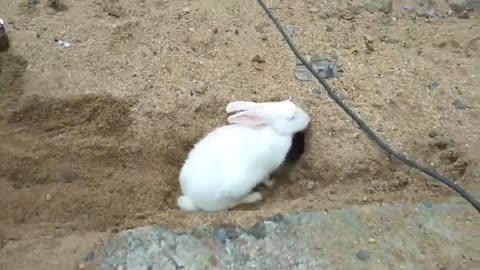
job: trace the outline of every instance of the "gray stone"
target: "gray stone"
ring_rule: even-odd
[[[321,55],[315,55],[311,56],[307,55],[305,59],[312,67],[315,72],[322,78],[326,79],[338,76],[337,75],[337,65],[335,60],[331,60],[329,57],[325,57]],[[311,73],[306,66],[297,60],[297,64],[295,70],[295,77],[302,81],[316,81],[316,79]]]
[[[370,260],[370,255],[368,251],[361,249],[363,250],[359,250],[356,255],[357,258],[362,261],[366,261]]]
[[[212,233],[203,233],[195,236],[189,233],[179,234],[161,227],[144,227],[120,232],[109,239],[95,257],[96,269],[103,270],[117,270],[120,264],[125,269],[182,269],[186,270],[203,269],[356,269],[371,269],[371,262],[375,261],[377,269],[389,269],[393,265],[401,266],[405,269],[432,269],[431,262],[441,262],[456,269],[473,269],[473,262],[464,259],[474,257],[476,251],[472,248],[480,239],[475,232],[480,224],[480,220],[475,218],[478,214],[469,204],[463,203],[454,204],[422,203],[401,205],[369,205],[335,210],[284,215],[281,222],[263,222],[256,228],[266,237],[254,237],[248,233],[239,233],[236,237],[223,243]],[[356,248],[354,243],[366,243],[373,234],[376,240],[374,244],[368,244],[368,249]],[[341,254],[352,254],[349,259]]]

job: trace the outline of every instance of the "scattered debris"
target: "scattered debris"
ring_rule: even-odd
[[[265,63],[266,63],[264,59],[259,55],[255,55],[251,61],[253,66],[258,70],[261,71],[263,71],[265,67]]]
[[[315,55],[311,56],[306,54],[305,59],[309,64],[311,64],[313,68],[317,73],[321,77],[325,79],[331,78],[337,76],[337,65],[335,61],[330,59],[330,57],[326,57],[319,55]],[[316,79],[304,65],[298,60],[295,69],[295,77],[302,81],[315,81]]]
[[[59,45],[64,48],[68,48],[72,46],[70,43],[62,40],[60,40],[56,38],[53,40]]]

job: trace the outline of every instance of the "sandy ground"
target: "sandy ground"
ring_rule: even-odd
[[[110,0],[62,1],[67,8],[62,11],[53,10],[45,0],[30,6],[27,1],[0,0],[0,17],[6,21],[11,43],[11,51],[0,54],[0,218],[0,247],[20,241],[39,241],[45,238],[101,233],[151,224],[160,224],[177,228],[190,228],[202,224],[232,222],[247,225],[272,214],[311,209],[336,208],[373,202],[402,202],[428,200],[442,201],[459,198],[441,185],[407,167],[389,159],[378,150],[316,83],[297,80],[294,75],[295,59],[277,31],[255,1],[226,1]],[[336,59],[343,72],[329,82],[345,99],[385,140],[412,157],[433,166],[471,190],[479,190],[480,134],[480,17],[472,12],[468,18],[453,13],[443,18],[427,18],[408,11],[396,1],[392,13],[370,12],[360,7],[360,1],[334,5],[324,1],[275,1],[267,1],[284,24],[299,27],[293,38],[303,52],[324,54]],[[284,99],[294,95],[312,117],[306,152],[286,181],[267,196],[263,204],[218,214],[184,214],[174,206],[178,193],[177,174],[190,147],[207,132],[225,122],[224,107],[229,101],[243,99],[259,101]],[[54,42],[55,38],[73,43],[70,48],[63,48]],[[433,1],[440,3],[436,9],[447,14],[444,1]],[[260,67],[251,61],[259,57],[266,61]]]

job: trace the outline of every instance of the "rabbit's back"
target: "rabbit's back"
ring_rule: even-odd
[[[287,136],[280,136],[267,127],[247,127],[239,125],[227,125],[214,130],[193,147],[180,173],[179,179],[183,194],[191,198],[199,207],[204,208],[201,204],[208,204],[212,207],[222,207],[217,204],[236,204],[235,199],[248,193],[260,182],[282,163],[291,144],[291,139]]]

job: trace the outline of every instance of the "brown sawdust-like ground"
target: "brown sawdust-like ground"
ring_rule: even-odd
[[[450,199],[452,192],[415,171],[385,157],[322,90],[321,95],[313,94],[321,87],[313,82],[301,82],[294,77],[295,59],[277,31],[255,1],[222,1],[110,0],[63,1],[68,9],[57,12],[42,1],[34,8],[28,8],[27,1],[2,1],[0,6],[11,40],[11,51],[0,54],[0,239],[0,245],[45,237],[66,236],[79,240],[74,236],[152,224],[181,228],[221,222],[233,222],[249,225],[265,216],[308,209],[337,208],[353,204]],[[324,1],[276,1],[267,1],[284,24],[294,24],[302,29],[293,38],[305,53],[324,53],[337,58],[343,70],[340,77],[329,81],[357,112],[394,147],[458,180],[465,187],[478,190],[480,129],[480,73],[480,41],[474,41],[480,30],[479,16],[463,19],[452,16],[440,20],[413,19],[395,5],[395,15],[333,5]],[[294,95],[312,117],[306,152],[296,167],[291,170],[289,179],[272,191],[260,205],[217,214],[184,214],[174,204],[178,195],[177,174],[190,147],[208,131],[225,122],[224,107],[229,101],[243,99],[259,101],[284,99]],[[73,43],[71,48],[60,48],[54,41],[54,37]],[[259,70],[250,62],[257,55],[266,61]],[[5,269],[20,265],[9,259]],[[438,90],[429,88],[434,82],[439,84]]]

